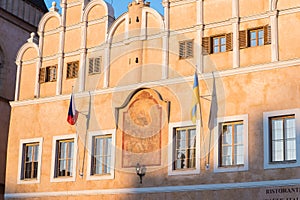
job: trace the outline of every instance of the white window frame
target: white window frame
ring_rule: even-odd
[[[76,179],[76,171],[77,155],[77,151],[78,147],[77,142],[77,138],[76,134],[71,134],[69,135],[53,136],[52,147],[52,152],[51,167],[50,178],[50,182],[66,182],[75,181]],[[54,177],[55,173],[55,166],[56,156],[57,154],[56,149],[57,141],[63,140],[67,140],[70,139],[74,139],[74,145],[73,164],[73,176],[71,177]]]
[[[200,172],[200,120],[197,120],[195,125],[191,122],[193,121],[185,121],[181,122],[169,123],[168,144],[168,174],[169,176],[176,175],[188,175],[199,174]],[[174,136],[174,129],[177,128],[186,127],[188,126],[196,126],[196,152],[195,165],[195,169],[175,170],[173,169],[174,151],[175,145],[173,140]]]
[[[299,167],[300,165],[300,152],[299,154],[300,148],[300,109],[290,109],[286,110],[281,110],[277,111],[265,112],[263,114],[263,120],[264,140],[264,169],[286,168],[291,167]],[[269,148],[270,144],[269,123],[269,118],[274,117],[283,116],[286,115],[295,115],[296,135],[296,162],[290,163],[281,163],[275,162],[277,163],[271,163],[269,162],[271,153]]]
[[[42,160],[42,154],[43,138],[33,138],[31,139],[22,139],[20,140],[19,149],[19,158],[17,182],[17,184],[31,184],[40,183],[40,179]],[[36,179],[24,180],[21,179],[22,168],[23,162],[22,164],[23,158],[23,146],[24,144],[28,144],[30,143],[39,143],[39,149],[38,147],[39,152],[38,157],[38,166],[37,177]]]
[[[114,179],[115,163],[115,158],[116,140],[116,136],[115,138],[116,130],[114,129],[110,129],[112,130],[103,130],[99,131],[89,132],[88,137],[88,153],[87,168],[87,172],[86,179],[89,180],[103,180]],[[92,150],[93,137],[96,136],[104,136],[106,135],[111,135],[112,139],[111,159],[111,173],[106,175],[91,175],[91,164],[92,164],[91,160],[91,156],[93,149]]]
[[[249,167],[248,158],[248,116],[249,115],[245,114],[244,115],[240,115],[223,117],[217,118],[217,122],[218,126],[214,129],[214,140],[215,142],[213,144],[215,148],[214,149],[214,172],[218,173],[219,172],[228,172],[243,171],[247,171]],[[244,164],[240,166],[235,166],[229,167],[231,166],[221,167],[219,165],[219,143],[220,125],[227,122],[233,122],[235,121],[242,121],[243,123],[243,134],[244,154]]]

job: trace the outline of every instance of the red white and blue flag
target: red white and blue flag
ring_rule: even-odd
[[[78,112],[75,107],[75,104],[73,94],[71,96],[69,107],[67,120],[69,124],[74,125],[76,123],[78,116]]]

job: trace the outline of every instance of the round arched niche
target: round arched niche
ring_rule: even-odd
[[[117,108],[118,116],[119,120],[117,121],[118,125],[118,130],[122,135],[122,167],[127,168],[134,167],[138,162],[148,166],[161,166],[162,133],[162,129],[168,121],[169,106],[169,102],[163,100],[160,94],[155,90],[144,88],[146,89],[140,89],[135,91],[129,96],[121,107]]]

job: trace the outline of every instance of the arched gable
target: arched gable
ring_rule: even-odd
[[[161,30],[165,30],[165,25],[162,15],[161,15],[154,9],[150,7],[143,7],[143,8],[142,12],[145,13],[150,13],[156,17],[154,18],[157,18],[158,19],[160,24],[160,28]]]
[[[47,13],[42,17],[42,19],[40,21],[38,28],[38,32],[44,32],[45,26],[48,20],[53,17],[57,18],[59,22],[59,26],[63,25],[62,24],[62,20],[61,17],[59,13],[55,11],[51,11]]]
[[[99,5],[103,6],[105,10],[105,15],[103,16],[109,16],[114,17],[114,10],[112,6],[108,3],[102,0],[95,0],[93,1],[92,1],[85,7],[82,17],[81,21],[84,22],[82,21],[87,21],[88,19],[89,12],[93,9],[94,6]]]
[[[128,20],[128,12],[127,12],[125,13],[124,13],[118,18],[117,19],[111,26],[111,27],[108,32],[107,41],[107,43],[111,43],[112,41],[113,36],[115,32],[119,26],[119,25],[123,23],[123,22]],[[125,30],[124,31],[125,33]]]
[[[38,46],[36,46],[38,45],[32,42],[28,42],[24,44],[19,50],[17,54],[16,61],[17,64],[21,62],[23,58],[24,53],[29,49],[32,48],[36,50],[38,57],[41,57],[41,54]]]

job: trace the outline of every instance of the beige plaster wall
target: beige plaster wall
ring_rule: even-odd
[[[280,10],[282,10],[293,7],[298,7],[300,4],[300,2],[291,0],[277,0],[278,4],[277,2],[277,8]]]
[[[88,21],[91,21],[103,18],[106,14],[105,9],[102,5],[96,5],[92,8],[91,8],[88,14]]]
[[[279,59],[282,60],[286,60],[296,58],[300,56],[299,47],[299,40],[300,42],[298,35],[300,34],[300,30],[297,28],[300,24],[300,13],[295,13],[293,14],[283,15],[279,16],[278,21],[278,27],[280,31],[281,29],[281,34],[279,34]],[[293,18],[293,20],[290,19]]]
[[[253,0],[249,1],[245,0],[239,0],[239,2],[240,16],[242,17],[255,15],[265,13],[269,11],[269,0]]]
[[[66,26],[71,26],[77,24],[79,24],[81,21],[81,15],[79,14],[73,14],[76,13],[81,13],[82,8],[81,4],[78,5],[70,7],[67,8],[66,15]]]
[[[36,69],[36,64],[34,63],[32,64],[23,65],[21,70],[20,87],[19,99],[21,100],[32,99],[34,98],[35,79]]]
[[[208,1],[203,1],[203,11],[204,23],[207,24],[215,22],[223,21],[231,18],[232,16],[232,1],[228,0],[206,0]],[[222,12],[218,12],[221,10],[222,10]]]
[[[57,54],[59,49],[59,42],[60,38],[59,33],[55,33],[57,34],[45,35],[44,37],[43,52],[43,56],[49,56]]]
[[[57,29],[58,28],[60,23],[59,24],[59,19],[55,17],[50,17],[46,22],[44,26],[44,32],[46,32]]]
[[[79,27],[78,29],[74,29],[66,31],[65,36],[65,45],[64,52],[72,52],[77,50],[80,49],[81,39],[81,30]]]
[[[278,180],[299,178],[299,168],[293,168],[267,171],[263,169],[263,159],[261,155],[263,151],[262,126],[262,112],[297,108],[300,102],[299,98],[286,99],[287,96],[298,97],[300,92],[294,89],[300,87],[300,83],[297,79],[299,72],[299,66],[230,76],[217,79],[217,92],[219,103],[219,117],[248,114],[249,124],[249,141],[248,146],[250,167],[248,171],[236,173],[214,173],[212,166],[208,171],[204,170],[204,163],[201,163],[201,173],[193,176],[167,176],[167,157],[168,133],[167,124],[162,129],[162,165],[157,169],[148,173],[144,180],[143,187],[175,185],[179,183],[183,185],[202,184],[215,184],[220,183],[257,181],[278,179]],[[53,183],[49,181],[52,141],[53,135],[75,134],[75,126],[69,126],[66,120],[69,100],[18,107],[13,108],[10,137],[9,142],[7,180],[8,187],[7,192],[31,192],[81,190],[99,189],[99,185],[103,189],[140,187],[133,168],[126,172],[120,165],[122,140],[122,129],[118,129],[116,135],[116,168],[114,180],[90,181],[79,178],[78,173],[75,182],[61,183]],[[40,185],[32,184],[25,187],[16,184],[18,148],[19,147],[12,144],[22,139],[44,137],[42,168],[42,177]],[[131,91],[126,91],[97,95],[92,98],[91,130],[108,129],[114,129],[114,108],[122,105]],[[170,122],[186,121],[190,119],[191,92],[192,82],[154,87],[164,98],[171,102]],[[75,99],[78,109],[84,111],[88,107],[89,97]],[[79,163],[82,161],[84,134],[79,131]],[[211,83],[211,79],[206,82],[201,81],[199,85],[204,86],[200,93],[204,95],[212,89],[206,89]],[[85,125],[85,117],[80,115],[82,122],[78,124],[77,129]],[[202,106],[203,113],[207,114],[210,106]],[[205,114],[204,127],[206,128],[207,118]],[[202,99],[203,105],[207,105],[207,100]],[[77,164],[77,171],[81,165]],[[49,117],[44,117],[46,112]],[[213,163],[213,155],[210,162]],[[33,121],[38,123],[29,123]]]
[[[181,6],[175,6],[170,8],[170,30],[174,30],[186,28],[190,27],[196,24],[196,18],[197,20],[196,12],[197,14],[196,10],[197,6],[196,7],[196,2],[192,2],[192,3],[185,4]],[[177,14],[180,13],[180,15]]]

